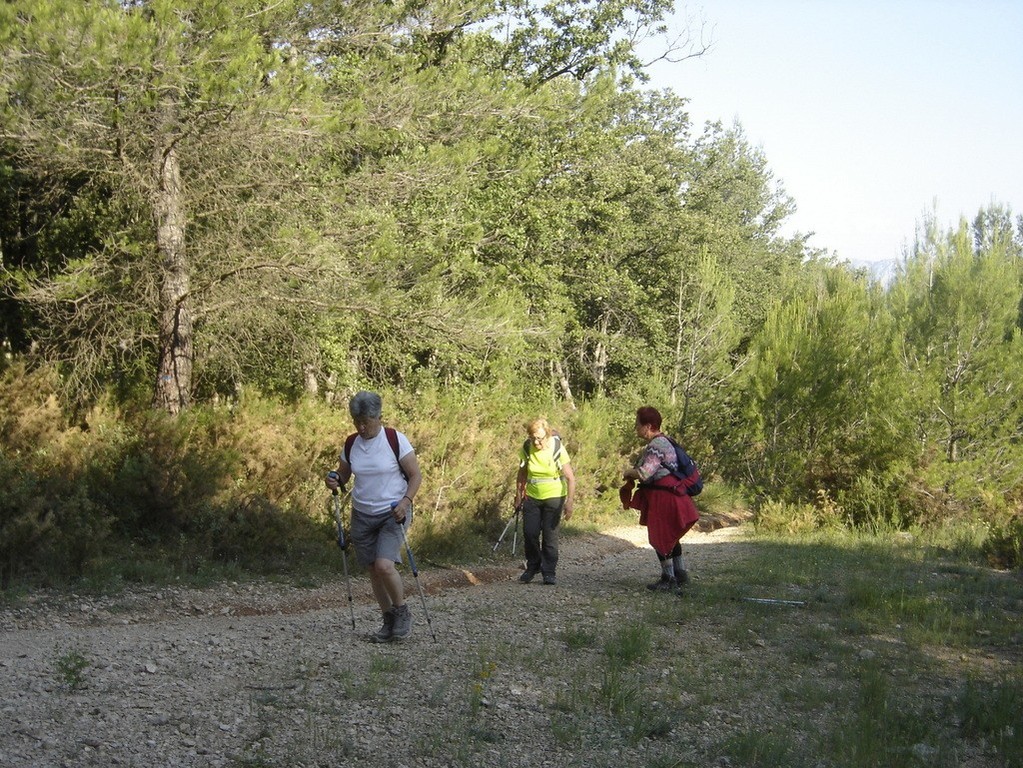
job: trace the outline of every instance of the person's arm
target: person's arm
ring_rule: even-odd
[[[524,501],[527,482],[527,470],[525,466],[520,466],[517,473],[516,481],[515,502],[515,506],[517,507]]]
[[[570,463],[567,463],[562,466],[562,475],[566,482],[567,493],[563,511],[563,516],[565,520],[570,520],[574,506],[575,485],[576,486],[573,470]]]
[[[404,520],[412,506],[414,498],[422,483],[422,474],[414,451],[408,453],[398,461],[407,478],[407,488],[405,494],[398,502],[394,508],[393,513],[395,517],[399,522]]]
[[[646,447],[641,452],[634,465],[627,468],[623,471],[623,478],[626,480],[642,480],[641,475],[638,468],[641,464],[646,454]]]
[[[625,480],[636,480],[640,482],[645,482],[655,473],[660,465],[660,462],[656,455],[651,449],[649,442],[643,449],[634,466],[627,469],[622,473]]]

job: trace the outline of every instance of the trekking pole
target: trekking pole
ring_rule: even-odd
[[[430,615],[427,606],[423,589],[419,578],[418,571],[412,551],[407,539],[404,522],[404,520],[398,524],[404,546],[409,560],[410,567],[414,577],[421,599],[425,616],[434,642],[438,642],[436,635],[433,629]],[[395,501],[391,506],[392,510],[398,505]]]
[[[509,528],[514,525],[513,532],[513,537],[511,553],[514,555],[517,539],[518,524],[521,505],[515,507],[513,515],[509,520],[491,551],[496,552],[506,535]]]
[[[514,524],[516,525],[516,532],[517,530],[517,525],[516,514],[514,514],[509,519],[498,539],[493,547],[492,551],[496,552],[510,527]],[[514,554],[514,536],[513,538],[512,554]]]
[[[337,541],[342,553],[344,572],[347,590],[347,594],[350,611],[351,621],[353,632],[355,629],[355,623],[353,597],[346,552],[348,544],[344,532],[343,522],[340,510],[340,503],[338,489],[332,490],[335,519],[337,528]],[[339,481],[339,477],[336,472],[331,472],[327,476]]]
[[[521,501],[515,508],[514,513],[514,518],[515,524],[513,530],[513,538],[511,554],[514,556],[517,540],[517,533],[519,526],[519,520],[522,507]]]

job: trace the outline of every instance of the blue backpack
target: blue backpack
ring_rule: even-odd
[[[683,487],[687,495],[695,496],[701,493],[703,489],[703,480],[695,462],[681,446],[678,442],[669,436],[664,435],[672,445],[675,451],[678,469],[673,469],[662,462],[662,466],[670,471],[671,475],[682,481]]]

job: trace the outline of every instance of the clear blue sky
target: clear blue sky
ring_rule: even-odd
[[[926,214],[933,213],[946,228],[996,201],[1023,215],[1023,0],[705,0],[677,6],[674,27],[686,26],[713,44],[702,58],[652,67],[653,88],[670,88],[687,99],[696,128],[709,119],[741,124],[750,142],[763,150],[772,173],[799,206],[785,234],[815,232],[809,244],[855,262],[899,258]]]

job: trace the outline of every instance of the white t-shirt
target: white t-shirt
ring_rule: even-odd
[[[390,514],[391,504],[399,501],[406,492],[408,486],[383,428],[373,439],[365,440],[360,436],[356,437],[351,448],[349,459],[354,478],[352,490],[352,500],[354,508],[363,514],[373,516]],[[403,458],[414,451],[404,433],[397,432],[399,456]]]

